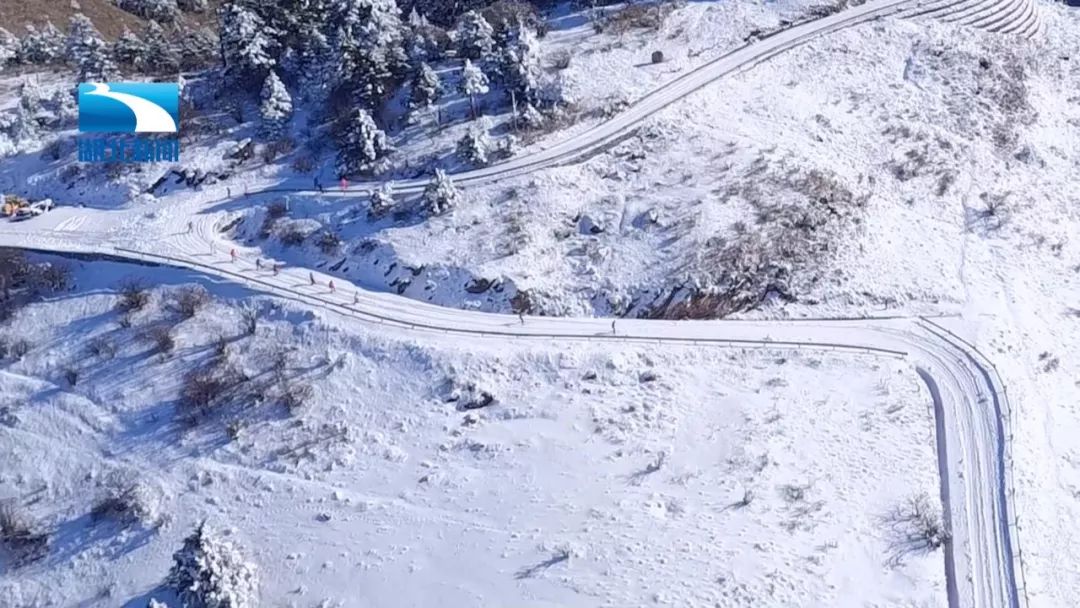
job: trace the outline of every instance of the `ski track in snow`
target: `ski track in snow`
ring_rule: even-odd
[[[100,254],[140,262],[176,266],[243,283],[250,288],[389,327],[430,336],[466,336],[471,339],[593,341],[624,343],[687,343],[699,345],[826,350],[909,359],[927,385],[934,401],[943,499],[954,537],[945,549],[949,604],[953,607],[1021,606],[1013,563],[1012,524],[1008,515],[1009,461],[1006,426],[1009,409],[1003,385],[990,364],[976,349],[933,321],[921,318],[774,321],[710,321],[617,320],[614,333],[609,319],[532,317],[522,326],[516,316],[444,308],[390,294],[365,291],[338,277],[336,293],[327,288],[331,276],[313,272],[318,284],[309,285],[307,268],[285,268],[278,274],[256,268],[252,259],[261,253],[222,240],[214,217],[203,214],[170,217],[164,229],[149,240],[132,233],[136,222],[114,232],[99,229],[124,225],[115,221],[116,212],[86,209],[62,209],[2,231],[6,246],[66,253]],[[1032,0],[950,0],[914,3],[909,0],[878,0],[785,30],[740,48],[678,78],[646,96],[609,121],[529,155],[455,176],[458,185],[486,183],[580,160],[612,144],[652,114],[721,77],[748,68],[816,37],[890,14],[929,15],[990,30],[1032,36],[1042,27]],[[395,194],[420,193],[427,183],[415,180],[395,184]],[[352,197],[356,192],[325,192],[323,196]],[[357,190],[373,189],[376,184],[360,183]],[[239,255],[234,262],[228,254],[234,247]]]

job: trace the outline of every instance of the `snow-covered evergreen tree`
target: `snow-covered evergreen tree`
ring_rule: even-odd
[[[395,200],[393,196],[393,188],[391,182],[384,182],[379,189],[372,193],[369,204],[369,214],[374,218],[378,218],[384,216],[392,210],[395,204]]]
[[[441,81],[437,73],[426,63],[421,63],[418,71],[413,80],[410,96],[410,105],[414,108],[425,108],[429,107],[437,101],[442,95],[442,86]]]
[[[280,135],[285,125],[291,116],[293,109],[292,100],[284,84],[273,70],[271,71],[263,84],[261,94],[262,102],[260,106],[260,114],[263,120],[263,126],[267,133],[272,136]]]
[[[442,169],[436,169],[433,177],[424,190],[423,197],[427,210],[433,215],[441,215],[451,210],[455,205],[459,197],[459,192],[449,176]]]
[[[377,125],[369,112],[361,108],[357,108],[348,115],[339,129],[337,168],[339,175],[345,176],[368,172],[375,168],[376,164],[391,152],[392,148],[386,135]]]
[[[374,108],[385,98],[392,86],[404,75],[407,64],[407,57],[404,46],[405,32],[400,17],[400,10],[394,0],[334,0],[335,4],[333,23],[337,25],[332,44],[340,61],[339,81],[347,85],[367,107]]]
[[[238,2],[234,2],[226,5],[221,9],[219,35],[222,61],[226,70],[237,79],[244,80],[261,80],[276,63],[277,44],[276,37],[279,33],[271,27],[252,9]]]
[[[45,26],[39,30],[31,24],[26,25],[27,33],[21,41],[18,53],[20,62],[30,64],[41,65],[57,63],[63,58],[65,43],[65,35],[49,21]]]
[[[459,141],[457,145],[457,152],[464,162],[477,166],[481,166],[486,165],[489,161],[489,155],[492,146],[491,141],[484,128],[476,127],[469,130]]]
[[[182,548],[172,555],[174,562],[168,577],[168,584],[176,592],[183,608],[256,608],[258,600],[258,579],[255,566],[246,561],[234,545],[213,535],[201,524],[194,533],[185,539]]]
[[[137,35],[125,28],[123,33],[113,44],[111,50],[114,62],[122,68],[141,72],[146,68],[148,45]]]
[[[175,0],[115,0],[116,5],[123,10],[146,19],[157,21],[164,23],[171,23],[179,17],[180,11]]]
[[[200,13],[206,11],[208,7],[208,3],[207,0],[177,0],[178,7],[183,11]]]
[[[486,60],[490,57],[494,44],[493,29],[486,19],[476,11],[468,11],[462,16],[456,29],[455,34],[459,56],[473,60]]]
[[[460,87],[460,91],[469,97],[470,103],[471,115],[475,118],[477,111],[476,96],[488,93],[489,89],[489,80],[479,66],[473,64],[471,60],[466,59],[461,75]]]
[[[71,18],[65,49],[65,58],[75,67],[78,81],[83,82],[100,82],[111,80],[116,71],[108,46],[91,22],[85,15],[78,13]]]
[[[205,67],[218,57],[218,45],[217,38],[209,29],[202,29],[185,31],[179,40],[177,50],[180,60],[181,69],[186,70],[201,68]]]
[[[519,111],[520,119],[527,128],[532,129],[538,129],[544,126],[546,122],[546,118],[535,106],[530,103],[526,103],[522,106],[519,106]]]
[[[40,89],[33,81],[27,80],[21,84],[19,92],[19,100],[15,110],[13,120],[6,130],[11,140],[21,147],[36,147],[35,143],[39,140],[41,133],[38,117],[41,112],[41,104],[42,94]]]
[[[542,72],[539,42],[534,33],[526,27],[518,26],[507,29],[506,42],[499,55],[499,70],[508,90],[515,93],[519,102],[526,102],[534,100],[539,89]]]
[[[18,57],[19,45],[19,41],[9,32],[6,29],[0,28],[0,71],[3,71],[7,66],[16,62]]]
[[[149,21],[142,37],[147,46],[145,59],[143,68],[145,72],[156,74],[175,74],[181,71],[181,56],[180,49],[166,35],[162,27],[154,21]]]

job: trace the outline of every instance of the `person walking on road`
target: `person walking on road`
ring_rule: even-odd
[[[256,257],[256,266],[257,270],[261,270],[262,269],[261,258]]]
[[[231,198],[231,187],[227,187],[227,198]]]
[[[328,284],[329,289],[331,293],[335,293],[335,286],[333,280],[330,280]]]
[[[353,304],[356,305],[360,304],[359,303],[359,297],[358,292],[354,292]]]
[[[276,263],[274,263],[272,268],[273,272],[274,275],[277,276],[279,272],[279,265]]]
[[[230,254],[231,260],[235,263],[237,255],[235,250],[234,248],[230,250]]]
[[[316,283],[313,273],[309,272],[309,280],[311,285],[314,286]]]
[[[193,223],[194,222],[190,221],[187,224],[187,233],[189,233],[189,234],[193,232]]]
[[[519,320],[521,325],[524,326],[525,322],[525,320],[523,314],[524,313],[519,312],[518,315]]]
[[[614,320],[612,320],[611,327],[612,331],[612,335],[616,335],[616,321]]]

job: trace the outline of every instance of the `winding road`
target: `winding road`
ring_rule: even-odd
[[[252,261],[262,252],[238,248],[239,258],[232,261],[225,253],[236,244],[223,241],[214,216],[206,213],[170,217],[169,231],[147,238],[139,208],[117,211],[62,207],[44,216],[0,227],[1,245],[56,253],[102,255],[138,262],[174,266],[245,284],[250,288],[404,332],[488,340],[599,341],[625,343],[685,343],[725,347],[844,351],[856,356],[899,358],[909,361],[928,389],[934,407],[942,499],[953,538],[944,549],[948,601],[950,608],[1017,608],[1026,604],[1014,559],[1019,553],[1011,501],[1010,408],[1002,381],[988,358],[936,321],[924,318],[893,318],[846,320],[710,321],[618,320],[615,333],[609,319],[532,317],[522,325],[516,316],[450,309],[350,285],[341,278],[315,273],[318,285],[309,285],[307,268],[284,268],[278,275],[256,267]],[[932,2],[876,0],[820,19],[798,25],[737,49],[691,71],[639,100],[614,118],[539,151],[500,164],[454,176],[455,183],[465,187],[581,160],[604,149],[661,109],[724,76],[745,69],[822,35],[887,15],[930,16],[999,32],[1031,36],[1041,28],[1033,0],[943,0]],[[397,182],[394,192],[405,195],[422,191],[425,180]],[[326,193],[322,196],[356,197],[357,193]],[[334,293],[326,288],[331,277],[339,286]],[[205,211],[210,201],[192,211]],[[372,190],[379,184],[360,184]]]

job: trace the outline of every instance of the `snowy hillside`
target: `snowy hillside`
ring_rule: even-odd
[[[294,3],[226,2],[219,16],[220,47],[199,36],[154,45],[157,29],[116,40],[75,16],[69,30],[0,39],[0,190],[57,202],[50,213],[0,225],[0,246],[80,254],[64,259],[0,250],[0,491],[0,605],[202,607],[208,588],[230,597],[219,606],[992,606],[1071,606],[1080,591],[1075,537],[1080,379],[1080,214],[1080,10],[1051,2],[955,0],[962,23],[911,15],[904,2],[656,2],[603,5],[363,0],[312,0]],[[72,81],[114,78],[179,80],[183,85],[181,163],[79,164]],[[997,16],[1032,37],[992,31]],[[131,264],[148,258],[189,269]],[[841,318],[851,325],[789,321]]]
[[[202,520],[237,544],[258,568],[262,596],[289,605],[592,605],[797,603],[809,596],[829,604],[855,597],[887,604],[940,605],[944,591],[939,556],[906,555],[901,566],[884,565],[895,548],[881,519],[909,495],[936,492],[932,428],[922,389],[907,370],[887,360],[722,349],[577,347],[556,349],[538,342],[461,345],[355,329],[339,317],[253,296],[228,285],[202,284],[216,297],[185,320],[176,301],[195,278],[184,273],[98,262],[77,264],[75,292],[23,309],[3,327],[3,340],[24,339],[31,347],[19,360],[6,359],[0,378],[4,493],[22,500],[35,526],[51,531],[49,555],[6,576],[0,590],[11,606],[142,605],[151,597],[169,602],[169,593],[159,589],[183,538]],[[243,380],[207,413],[191,420],[181,397],[193,370],[226,369]],[[130,486],[139,487],[146,513],[132,521],[92,513],[107,497]],[[112,285],[132,279],[157,282],[142,310],[124,313]],[[311,387],[304,402],[287,409],[276,382]],[[163,351],[152,331],[167,327],[173,345]],[[259,312],[253,335],[245,330],[245,306]]]

